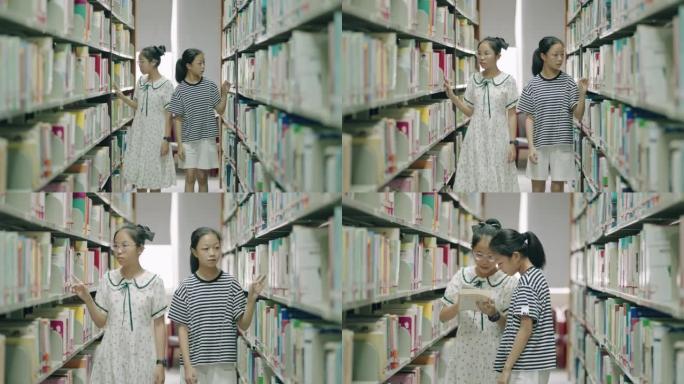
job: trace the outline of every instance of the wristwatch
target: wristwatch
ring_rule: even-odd
[[[500,311],[499,313],[498,311],[492,316],[488,316],[489,321],[493,322],[497,322],[501,317]]]
[[[164,139],[162,140],[168,141],[166,142],[170,142],[172,141],[172,137],[170,136],[166,136],[162,138]]]
[[[168,364],[166,359],[157,359],[155,365],[159,365],[160,364],[164,367],[168,367]]]
[[[516,145],[516,140],[509,140],[509,144]]]

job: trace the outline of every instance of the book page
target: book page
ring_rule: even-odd
[[[459,306],[459,311],[464,311],[469,310],[480,311],[476,305],[477,301],[483,301],[489,299],[493,299],[494,294],[494,290],[478,289],[462,289],[457,294]]]

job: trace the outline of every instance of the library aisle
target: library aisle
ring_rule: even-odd
[[[242,288],[239,297],[251,297],[250,286],[265,275],[264,286],[253,302],[254,317],[233,341],[231,367],[240,383],[456,383],[461,374],[456,368],[465,341],[458,335],[476,324],[478,332],[490,320],[477,309],[463,309],[452,319],[443,318],[448,302],[469,289],[486,291],[488,278],[479,279],[472,268],[495,252],[473,241],[485,220],[497,219],[503,227],[536,234],[547,256],[543,272],[549,287],[556,357],[550,383],[674,383],[682,380],[684,372],[684,300],[682,296],[684,229],[684,194],[531,194],[365,193],[338,194],[304,193],[188,194],[126,194],[104,193],[71,194],[55,193],[7,193],[0,203],[0,241],[3,257],[0,317],[0,368],[5,383],[95,383],[98,349],[114,342],[106,335],[129,321],[99,325],[89,306],[69,288],[81,280],[98,305],[107,305],[106,293],[121,269],[131,265],[125,257],[130,238],[114,234],[126,224],[144,225],[156,235],[140,249],[139,264],[164,283],[160,298],[165,328],[162,339],[165,346],[156,357],[167,360],[165,383],[184,383],[180,370],[179,321],[173,307],[183,281],[201,281],[202,268],[193,274],[190,263],[204,236],[217,240],[212,231],[193,241],[191,234],[199,227],[211,227],[221,239],[208,251],[214,266]],[[483,369],[493,370],[495,353],[477,355]],[[462,277],[461,293],[447,290]],[[109,316],[128,309],[111,306]],[[240,305],[240,299],[229,299],[227,306]],[[189,312],[198,316],[200,306]]]

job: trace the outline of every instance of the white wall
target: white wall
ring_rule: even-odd
[[[540,39],[546,36],[555,36],[565,41],[565,0],[520,0],[522,21],[520,26],[521,28],[521,40],[519,46],[522,57],[522,64],[523,84],[526,84],[532,77],[531,71],[532,55],[537,46]]]
[[[221,43],[221,16],[222,2],[219,0],[177,0],[178,10],[177,14],[178,28],[178,49],[177,56],[180,57],[184,49],[191,48],[197,48],[204,52],[206,64],[205,77],[220,85]]]

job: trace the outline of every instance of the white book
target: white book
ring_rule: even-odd
[[[467,311],[465,310],[479,311],[477,304],[478,301],[483,301],[489,299],[493,299],[494,295],[494,291],[485,289],[461,289],[456,295],[455,299],[456,299],[459,305],[459,311]],[[451,300],[455,302],[455,300]]]

